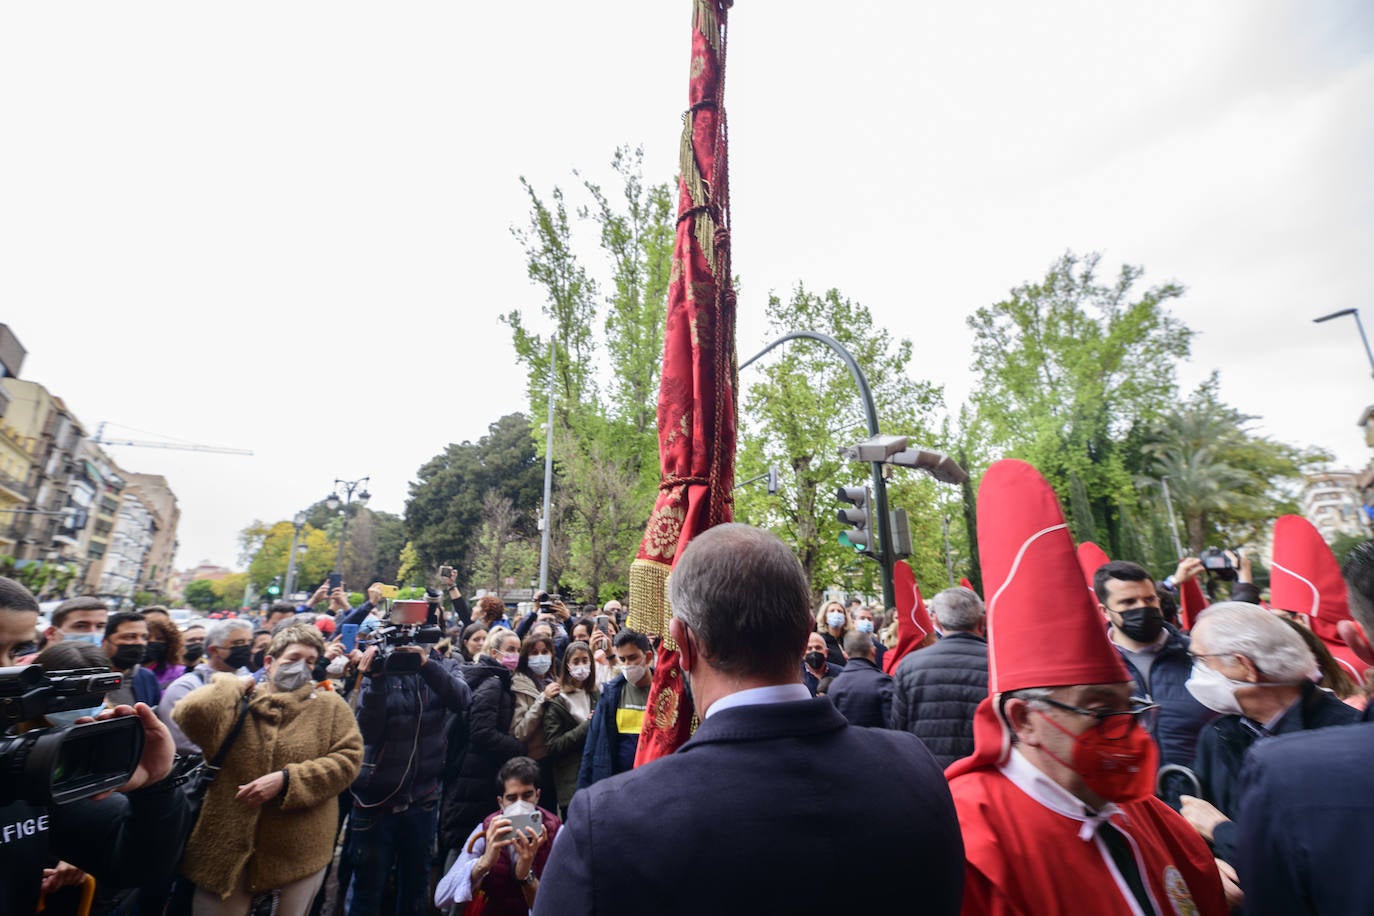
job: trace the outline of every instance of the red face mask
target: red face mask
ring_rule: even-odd
[[[1090,791],[1107,800],[1117,802],[1130,802],[1144,799],[1153,793],[1158,762],[1158,749],[1147,731],[1135,723],[1124,738],[1106,739],[1097,725],[1076,736],[1044,713],[1039,714],[1061,732],[1074,738],[1072,762],[1066,762],[1042,747],[1053,759],[1077,773]]]

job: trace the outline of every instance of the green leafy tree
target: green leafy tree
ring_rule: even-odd
[[[400,552],[400,556],[397,575],[397,583],[408,583],[423,582],[425,575],[425,564],[419,553],[412,542],[407,541]]]
[[[1136,507],[1135,475],[1140,465],[1138,437],[1173,405],[1178,395],[1174,366],[1189,355],[1192,331],[1165,309],[1168,302],[1183,295],[1183,287],[1172,283],[1136,290],[1143,269],[1125,265],[1113,282],[1103,283],[1098,276],[1099,253],[1081,257],[1068,252],[1052,264],[1044,279],[1014,288],[1008,299],[980,309],[968,320],[974,334],[973,369],[981,380],[971,399],[986,427],[990,449],[1027,460],[1043,473],[1066,504],[1068,518],[1079,539],[1097,538],[1112,556],[1124,555],[1123,513]]]
[[[215,588],[215,584],[212,580],[198,579],[187,583],[184,590],[184,600],[192,608],[203,611],[212,611],[222,607],[221,599]]]
[[[248,577],[257,590],[262,590],[276,577],[286,575],[294,531],[291,521],[279,521],[270,525],[256,521],[239,535],[242,550],[253,549],[246,561]],[[323,581],[333,567],[337,542],[331,539],[326,532],[307,524],[301,530],[299,542],[306,549],[298,553],[296,585],[304,591]]]
[[[517,527],[525,537],[534,535],[535,511],[542,498],[543,466],[537,455],[530,423],[523,414],[509,414],[489,426],[488,434],[475,443],[468,441],[447,446],[444,451],[422,465],[411,485],[405,515],[407,536],[427,567],[452,564],[460,571],[459,583],[470,581],[476,567],[477,535],[481,526],[483,500],[490,489],[510,500],[518,515]]]
[[[531,415],[546,415],[551,344],[557,347],[555,426],[558,501],[551,523],[554,542],[551,567],[569,588],[586,591],[593,600],[602,592],[623,594],[636,539],[625,532],[642,526],[652,507],[658,484],[656,409],[675,222],[672,217],[673,199],[669,184],[650,184],[644,180],[642,149],[617,148],[611,164],[621,185],[616,195],[591,181],[582,182],[588,204],[576,208],[577,217],[595,222],[608,278],[605,296],[573,248],[573,229],[564,192],[555,186],[546,203],[528,183],[521,181],[532,203],[527,227],[512,230],[525,249],[529,278],[544,291],[543,318],[552,325],[546,338],[530,332],[519,312],[503,317],[512,330],[516,354],[527,370]],[[601,376],[592,373],[598,363],[607,367]],[[607,487],[610,477],[618,483],[613,495]],[[613,504],[596,501],[611,495]]]
[[[1156,509],[1162,505],[1162,481],[1167,480],[1173,507],[1184,522],[1185,546],[1193,556],[1210,544],[1227,546],[1260,540],[1266,526],[1278,515],[1299,511],[1295,488],[1302,479],[1304,467],[1331,458],[1321,450],[1297,448],[1254,433],[1253,426],[1258,417],[1247,415],[1221,402],[1218,377],[1215,373],[1182,404],[1158,420],[1145,439],[1143,451],[1149,462],[1141,483]]]
[[[534,539],[521,532],[519,514],[511,500],[490,489],[483,499],[481,525],[477,541],[475,585],[483,586],[499,594],[506,588],[507,579],[526,580],[538,566],[538,548],[534,546]]]
[[[762,370],[763,380],[749,388],[741,414],[737,480],[748,480],[775,466],[780,472],[780,492],[773,497],[757,486],[740,488],[736,494],[737,518],[771,529],[794,547],[817,598],[831,585],[866,594],[880,594],[878,566],[837,541],[845,527],[836,519],[836,488],[868,482],[868,467],[839,458],[840,449],[868,436],[862,405],[848,370],[826,346],[806,339],[786,344],[775,360]],[[771,294],[767,310],[769,339],[797,329],[827,333],[849,349],[869,380],[883,433],[906,435],[916,444],[936,444],[930,425],[932,411],[942,403],[939,388],[912,379],[904,372],[912,357],[912,344],[877,325],[868,309],[833,290],[817,295],[798,285],[788,301]],[[940,511],[930,489],[921,482],[901,480],[890,489],[892,507],[903,505],[912,518],[913,536],[923,544],[912,560],[920,582],[938,583],[946,577],[941,553],[926,546],[939,526]]]
[[[214,589],[219,598],[219,608],[228,609],[235,609],[241,607],[243,603],[245,591],[248,585],[249,573],[243,572],[229,574],[218,580],[214,580]]]

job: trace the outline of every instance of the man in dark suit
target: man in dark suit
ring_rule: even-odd
[[[893,679],[875,664],[871,636],[867,633],[856,630],[845,635],[844,646],[849,662],[835,679],[826,695],[840,713],[854,726],[886,728],[891,714],[893,691]]]
[[[671,635],[680,650],[680,665],[703,721],[692,738],[674,754],[578,791],[552,851],[537,896],[534,914],[667,914],[789,912],[888,912],[959,913],[964,872],[962,844],[952,799],[940,769],[924,746],[910,734],[852,727],[828,702],[814,700],[800,681],[797,663],[813,626],[806,577],[791,550],[772,534],[737,523],[714,527],[694,539],[679,558],[670,581]],[[817,882],[804,879],[806,864],[831,843],[842,822],[861,833],[867,847],[900,850],[904,869],[900,880]],[[862,780],[862,792],[850,791],[856,778]]]
[[[1363,867],[1374,844],[1374,716],[1368,709],[1361,723],[1271,738],[1255,744],[1241,773],[1237,819],[1239,837],[1235,862],[1244,896],[1245,913],[1258,915],[1302,913],[1340,914],[1369,912],[1374,896],[1374,870]],[[1374,651],[1369,642],[1374,633],[1374,541],[1367,541],[1350,550],[1344,567],[1351,620],[1339,623],[1342,638],[1363,662],[1374,665]]]

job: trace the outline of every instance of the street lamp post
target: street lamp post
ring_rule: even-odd
[[[546,433],[546,445],[542,515],[540,519],[541,541],[539,576],[539,589],[546,591],[548,587],[549,563],[551,536],[551,492],[553,468],[554,397],[555,392],[557,340],[553,338],[550,359]]]
[[[1374,352],[1371,347],[1357,309],[1353,308],[1348,308],[1314,319],[1314,323],[1321,323],[1349,315],[1353,317],[1357,325],[1371,368],[1371,376],[1374,376]]]
[[[292,521],[293,527],[293,538],[290,550],[283,592],[285,597],[294,593],[294,587],[297,571],[297,547],[300,534],[306,522],[306,513],[302,511],[296,513]]]
[[[739,365],[741,371],[781,344],[796,339],[810,339],[823,343],[838,355],[848,369],[858,389],[863,406],[869,434],[875,437],[880,434],[876,408],[871,391],[861,367],[847,348],[830,336],[812,331],[794,331],[773,342],[749,359]],[[879,537],[877,558],[880,564],[885,607],[896,607],[893,573],[895,561],[888,508],[887,493],[882,461],[871,461],[874,499],[875,523]]]
[[[326,499],[326,504],[331,511],[338,510],[344,519],[340,539],[335,571],[342,575],[342,567],[347,538],[350,505],[355,501],[354,495],[357,491],[356,503],[361,507],[365,507],[371,495],[367,490],[367,484],[371,481],[369,476],[357,480],[347,481],[335,478],[334,489]]]

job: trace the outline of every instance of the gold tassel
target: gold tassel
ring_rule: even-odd
[[[666,640],[668,633],[668,620],[671,614],[667,592],[667,584],[671,569],[670,564],[638,558],[632,562],[629,579],[629,598],[630,610],[627,624],[630,628],[650,636],[663,636]]]

